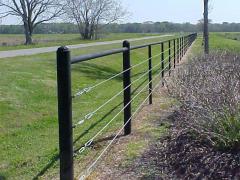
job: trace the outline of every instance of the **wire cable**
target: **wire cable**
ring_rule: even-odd
[[[84,123],[86,121],[92,118],[98,111],[104,107],[109,103],[112,101],[121,94],[133,84],[139,81],[140,80],[151,71],[155,69],[158,66],[164,61],[168,59],[171,56],[166,57],[163,61],[162,61],[143,74],[137,79],[132,82],[132,83],[116,94],[100,106],[95,110],[92,112],[91,112],[84,116],[84,118],[80,120],[74,125],[73,124],[73,128],[75,128],[80,125]]]
[[[124,125],[118,132],[106,147],[97,158],[88,168],[82,176],[80,176],[79,180],[83,180],[88,177],[91,173],[93,168],[100,159],[113,143],[117,138],[121,132],[122,132],[125,127],[129,122],[138,112],[142,107],[149,97],[149,96],[153,94],[153,93],[161,83],[160,81],[159,84],[154,87],[154,88],[144,101],[143,101],[132,115]],[[159,73],[159,74],[163,71],[164,71],[167,66],[168,68],[168,65]],[[91,139],[92,141],[88,141],[88,142],[92,142],[93,141],[93,138]],[[189,45],[187,42],[187,45],[185,47]],[[155,78],[159,76],[157,76],[153,79],[157,79]],[[146,88],[144,86],[144,88],[142,90]],[[150,83],[149,81],[148,85]],[[135,98],[137,96],[136,94]],[[96,137],[95,135],[94,137]],[[89,146],[89,143],[88,144]]]
[[[113,79],[130,70],[131,69],[132,69],[143,64],[151,59],[155,58],[161,55],[167,51],[168,51],[168,49],[166,50],[165,51],[153,56],[152,57],[145,60],[135,65],[134,65],[127,69],[105,80],[100,82],[95,85],[88,87],[85,88],[81,90],[76,93],[75,94],[73,97],[74,98],[78,97],[84,94],[89,92],[93,89]]]
[[[74,156],[77,156],[75,155],[80,154],[88,147],[89,147],[97,136],[102,133],[102,131],[108,127],[110,123],[114,121],[121,112],[132,102],[135,98],[139,96],[140,93],[144,90],[145,90],[146,87],[158,77],[160,76],[158,75],[162,73],[161,72],[165,70],[167,66],[165,68],[161,70],[157,76],[150,81],[149,82],[146,86],[133,97],[130,102],[129,102],[114,116],[102,129],[95,134],[93,138],[92,138],[84,144],[84,146],[79,149],[78,152],[79,153],[75,153]]]
[[[144,100],[139,106],[128,120],[124,125],[118,132],[106,147],[97,158],[89,167],[86,171],[86,173],[79,178],[79,180],[83,180],[88,177],[91,173],[92,172],[91,170],[99,160],[109,148],[113,143],[129,122],[138,112],[142,107],[149,97],[159,86],[161,83],[161,82],[157,85],[156,85],[152,91]]]

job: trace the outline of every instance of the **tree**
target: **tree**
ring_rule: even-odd
[[[32,35],[35,28],[41,23],[50,21],[57,17],[61,14],[63,6],[57,1],[59,0],[2,0],[0,3],[1,12],[0,13],[0,18],[3,18],[9,16],[15,16],[20,18],[23,24],[25,37],[25,45],[32,44]]]
[[[209,13],[208,9],[209,3],[208,5],[209,1],[210,0],[204,0],[204,29],[203,27],[204,31],[203,33],[204,37],[204,50],[205,54],[209,54],[209,36],[208,23],[209,25],[208,18],[208,13]]]
[[[124,17],[125,17],[126,13],[126,12],[123,8],[120,2],[116,0],[66,0],[66,4],[65,9],[66,14],[69,19],[74,21],[78,26],[79,33],[80,33],[83,39],[92,39],[97,36],[100,25],[106,25],[118,21]]]

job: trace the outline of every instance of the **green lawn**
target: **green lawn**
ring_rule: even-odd
[[[55,53],[48,53],[39,55],[14,58],[0,59],[0,65],[1,69],[0,74],[0,110],[0,178],[13,179],[30,179],[43,175],[47,179],[58,174],[58,170],[59,163],[58,158],[58,133],[57,110],[56,81],[56,66]],[[81,89],[102,81],[121,71],[122,67],[122,54],[106,57],[78,64],[72,66],[72,81],[73,93]],[[119,77],[103,85],[84,95],[73,100],[73,122],[76,123],[86,115],[94,110],[122,89],[122,79]],[[103,127],[122,107],[122,95],[121,95],[98,112],[92,119],[86,122],[74,130],[74,148],[78,149]],[[83,169],[98,155],[102,147],[92,151],[86,151],[75,159],[76,162],[80,162]],[[100,136],[95,139],[99,140],[113,133],[123,125],[123,116],[121,113]],[[72,51],[72,56],[101,51],[113,48],[118,48],[122,45],[116,45],[92,47]],[[147,48],[132,51],[131,56],[132,65],[147,59]],[[142,73],[147,71],[148,64],[146,63],[132,70],[132,82],[143,74]],[[133,97],[147,84],[147,76],[144,78],[132,85]],[[147,95],[147,89],[140,94],[140,95],[133,104],[133,111]],[[134,45],[163,40],[168,38],[155,39],[140,41],[133,43]],[[153,48],[153,55],[160,53],[160,46],[158,45]],[[153,67],[160,62],[160,57],[153,58]],[[154,78],[159,71],[160,64],[154,71]],[[159,81],[159,77],[153,83],[155,86]]]
[[[0,65],[1,69],[0,74],[0,147],[0,179],[31,179],[39,175],[47,179],[57,175],[59,163],[58,158],[58,134],[57,111],[56,80],[56,66],[55,53],[48,53],[39,55],[14,58],[0,59]],[[122,67],[122,54],[97,59],[72,66],[72,79],[73,93],[81,89],[102,81],[121,71]],[[122,83],[121,76],[80,97],[73,100],[73,121],[75,123],[117,93],[122,87]],[[85,143],[113,117],[122,107],[122,96],[120,96],[102,109],[90,120],[74,130],[74,148],[77,149]],[[240,48],[240,42],[223,36],[221,33],[210,33],[210,43],[211,49],[228,50],[239,52]],[[101,146],[94,150],[86,150],[83,154],[76,157],[75,162],[80,164],[83,170],[99,153],[105,143],[101,143]],[[100,140],[105,137],[110,135],[120,128],[123,122],[123,115],[122,114],[110,124],[110,126],[95,140]],[[72,56],[101,51],[113,48],[118,48],[122,45],[116,45],[92,47],[72,51]],[[132,63],[133,65],[147,58],[147,48],[139,50],[134,50],[131,54]],[[132,88],[134,97],[147,83],[147,76],[141,80],[134,84]],[[147,63],[132,70],[133,81],[142,75],[143,72],[147,70]],[[133,111],[147,95],[147,89],[133,102]],[[201,38],[200,37],[192,50],[201,52]],[[134,45],[163,40],[164,39],[155,39],[135,42]],[[153,49],[153,55],[160,53],[160,47],[156,45]],[[160,57],[153,59],[153,67],[160,62]],[[154,72],[154,78],[159,71],[159,67]],[[159,79],[152,84],[156,85]]]
[[[0,51],[11,50],[20,49],[33,48],[42,47],[57,46],[66,45],[79,44],[92,42],[107,41],[131,38],[137,38],[149,36],[158,36],[162,34],[154,34],[134,33],[111,33],[107,34],[102,34],[98,40],[83,40],[81,39],[79,34],[34,34],[33,37],[34,44],[32,45],[27,45],[29,46],[24,45],[24,35],[20,34],[9,34],[11,35],[5,34],[0,34]]]
[[[240,33],[234,32],[235,33],[231,33],[227,32],[228,33],[210,33],[209,39],[210,51],[229,51],[235,53],[240,53],[240,41],[234,39],[240,36]],[[203,52],[203,39],[201,34],[199,34],[198,38],[195,44],[192,49],[193,55],[202,54]]]
[[[238,40],[233,40],[240,37],[240,33],[210,33],[210,48],[214,50],[225,50],[233,52],[238,53],[240,52],[240,39]]]

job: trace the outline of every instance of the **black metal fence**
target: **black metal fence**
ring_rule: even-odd
[[[59,132],[60,160],[60,180],[70,180],[74,179],[73,164],[73,160],[74,156],[73,152],[73,134],[72,113],[72,96],[71,73],[71,66],[75,64],[110,55],[123,53],[123,68],[122,72],[108,79],[112,79],[118,75],[123,75],[123,102],[124,106],[122,110],[124,113],[124,124],[121,130],[124,130],[124,134],[127,135],[131,133],[131,119],[140,108],[140,106],[132,115],[131,104],[135,98],[131,98],[131,70],[134,66],[131,66],[131,59],[130,55],[133,50],[148,47],[148,70],[146,75],[148,75],[148,83],[146,88],[148,88],[149,95],[141,105],[147,100],[149,100],[149,104],[152,104],[152,94],[156,87],[153,89],[152,66],[152,46],[160,45],[160,52],[158,55],[161,59],[160,65],[161,70],[160,73],[162,80],[167,72],[171,75],[171,69],[176,67],[176,65],[182,58],[197,36],[197,34],[195,33],[164,41],[136,46],[131,47],[128,41],[123,41],[123,47],[119,49],[114,49],[98,53],[84,55],[72,58],[70,55],[70,50],[66,47],[60,47],[57,52],[57,72],[58,94],[58,110]],[[90,173],[88,168],[88,172],[79,179],[84,179]],[[92,139],[84,145],[89,146],[94,141]],[[168,63],[166,66],[165,59],[166,61],[165,54],[168,53]],[[89,90],[90,89],[85,89],[77,94],[77,95]],[[106,149],[103,150],[102,156]],[[167,43],[167,47],[163,46]],[[142,65],[142,62],[138,63]],[[122,131],[119,131],[118,135]],[[105,81],[101,83],[107,82]]]

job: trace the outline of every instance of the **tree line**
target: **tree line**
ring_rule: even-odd
[[[0,0],[0,20],[9,16],[17,17],[21,23],[23,28],[22,32],[24,33],[26,41],[25,42],[26,45],[32,43],[32,37],[33,33],[36,33],[38,27],[42,24],[48,22],[54,21],[57,19],[73,22],[76,26],[74,25],[78,32],[82,37],[84,39],[92,39],[97,36],[98,32],[100,29],[100,25],[105,25],[113,23],[123,18],[127,15],[127,11],[123,7],[121,3],[117,0],[64,0],[60,1],[56,0]],[[2,29],[7,28],[7,26],[2,26]],[[11,26],[16,28],[19,26]]]
[[[129,23],[123,24],[113,23],[106,25],[101,24],[97,26],[103,27],[98,30],[100,34],[103,33],[156,33],[179,32],[202,32],[202,23],[194,24],[187,23],[183,23],[159,22],[147,22],[143,23]],[[39,34],[62,34],[79,33],[78,25],[71,23],[43,23],[38,26],[34,29],[34,33]],[[240,23],[230,23],[225,22],[221,23],[209,23],[209,31],[214,32],[240,32]],[[22,25],[0,25],[0,34],[20,34],[24,33],[24,29]]]
[[[198,24],[185,23],[157,22],[133,23],[119,24],[120,21],[127,18],[129,14],[127,10],[123,8],[121,1],[117,0],[64,0],[60,1],[56,0],[0,0],[0,20],[6,17],[12,16],[20,20],[21,26],[15,25],[0,25],[0,33],[5,34],[7,33],[12,34],[24,33],[26,39],[25,44],[32,44],[32,37],[33,33],[79,33],[82,39],[97,39],[99,34],[104,32],[125,33],[150,33],[173,32],[194,32],[202,31],[205,23],[205,30],[208,24],[207,12],[205,14],[205,21],[200,20]],[[227,32],[240,31],[240,23],[225,23],[219,24],[209,23],[209,31],[222,32]],[[207,8],[209,0],[203,0]],[[62,22],[71,22],[69,23],[51,23],[54,22],[59,22],[59,20]]]

